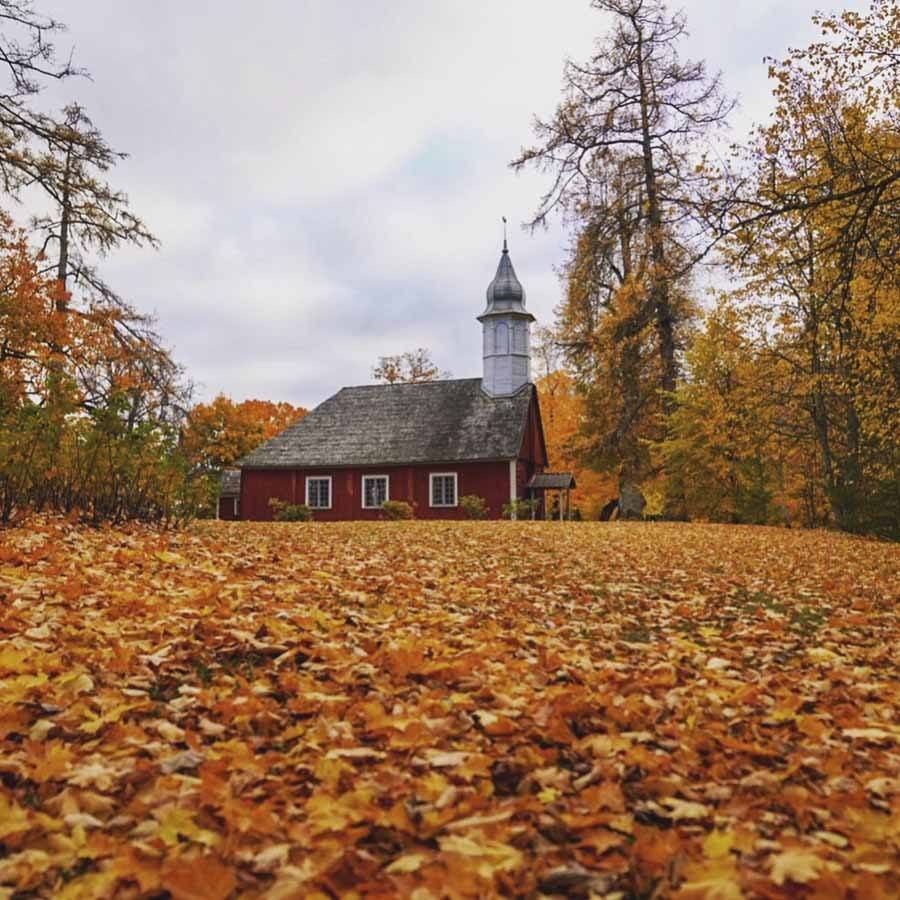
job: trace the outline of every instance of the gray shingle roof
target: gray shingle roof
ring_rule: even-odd
[[[222,471],[220,486],[220,496],[225,497],[236,497],[240,495],[240,482],[241,476],[240,469],[226,469]]]
[[[374,385],[342,388],[299,421],[242,459],[238,464],[246,468],[323,467],[512,459],[519,454],[534,386],[529,385],[512,397],[490,399],[482,390],[480,378],[408,384]]]

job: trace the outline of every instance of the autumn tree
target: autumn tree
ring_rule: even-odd
[[[580,377],[602,395],[622,398],[616,409],[597,402],[586,429],[593,439],[589,452],[597,466],[608,468],[621,461],[624,479],[641,478],[648,462],[641,450],[642,430],[653,417],[664,434],[678,375],[678,353],[691,312],[688,296],[690,274],[715,239],[713,223],[720,176],[705,164],[704,150],[733,105],[721,93],[718,77],[709,75],[703,62],[682,61],[678,50],[686,30],[684,16],[670,14],[660,0],[594,0],[592,7],[612,17],[612,27],[588,62],[566,64],[563,98],[552,119],[536,121],[537,144],[523,150],[512,166],[519,169],[533,164],[553,177],[531,224],[537,226],[558,210],[572,225],[576,239],[566,272],[568,291],[561,317],[562,335]]]
[[[822,38],[805,48],[794,48],[785,60],[769,59],[776,108],[770,124],[757,129],[749,145],[750,167],[734,167],[737,183],[731,190],[738,203],[729,207],[724,223],[745,240],[774,223],[787,221],[813,224],[819,212],[827,208],[840,234],[855,242],[862,241],[869,215],[892,206],[900,176],[900,160],[891,141],[866,145],[864,127],[843,129],[838,123],[850,109],[865,113],[867,122],[897,131],[900,90],[900,10],[895,0],[872,0],[868,12],[845,11],[834,15],[816,14],[811,21],[821,30]],[[798,155],[792,157],[793,140],[799,138]]]
[[[668,437],[654,448],[664,457],[666,470],[682,491],[689,518],[758,524],[793,521],[810,526],[820,525],[822,495],[811,467],[814,462],[802,437],[796,410],[792,409],[790,393],[791,373],[785,362],[763,348],[769,322],[764,313],[724,293],[704,316],[685,358],[687,377],[678,383]]]
[[[127,197],[108,182],[107,173],[126,155],[112,149],[79,104],[69,104],[58,117],[44,112],[34,101],[46,83],[84,73],[69,61],[59,62],[52,40],[65,29],[61,23],[37,12],[30,0],[0,0],[0,60],[9,79],[0,90],[0,171],[6,191],[15,201],[43,195],[42,211],[31,220],[31,231],[43,251],[43,267],[58,279],[55,301],[63,326],[59,331],[54,366],[60,372],[70,347],[67,330],[79,331],[73,318],[103,318],[113,339],[109,354],[78,373],[84,406],[99,410],[124,391],[130,400],[122,412],[131,428],[145,417],[160,416],[174,422],[185,409],[191,391],[183,372],[172,359],[155,330],[153,319],[140,313],[103,280],[96,267],[96,260],[123,244],[155,246],[155,238],[130,208]]]
[[[107,286],[96,270],[96,260],[123,244],[154,245],[156,240],[130,208],[126,196],[110,185],[106,175],[124,155],[112,150],[81,107],[72,103],[57,118],[41,109],[35,100],[46,82],[78,74],[71,62],[57,62],[52,40],[64,26],[36,12],[29,0],[0,0],[0,172],[7,195],[16,202],[40,198],[26,238],[5,215],[0,220],[0,266],[6,276],[0,290],[0,456],[0,512],[6,518],[18,509],[48,507],[79,511],[97,518],[167,518],[182,501],[176,497],[187,484],[184,461],[177,451],[177,424],[187,404],[191,387],[156,333],[153,322]],[[37,244],[37,253],[25,244]]]
[[[900,232],[897,228],[900,200],[900,69],[895,49],[900,43],[900,13],[895,3],[876,1],[867,15],[851,13],[816,20],[828,38],[771,65],[776,107],[771,123],[757,131],[747,151],[749,189],[740,210],[732,261],[747,281],[747,295],[768,309],[772,322],[768,350],[791,370],[792,407],[803,412],[808,443],[815,448],[834,523],[843,528],[900,533],[900,372],[897,349],[900,330]]]
[[[419,348],[413,351],[408,351],[397,355],[379,357],[378,362],[372,369],[372,376],[375,380],[389,384],[426,382],[446,379],[451,377],[451,373],[440,370],[436,363],[432,360],[430,351],[425,348]]]
[[[306,409],[286,403],[251,399],[237,403],[220,393],[210,404],[197,404],[190,410],[182,437],[183,446],[193,465],[202,471],[216,474],[229,467],[260,445],[306,415]]]
[[[575,477],[576,487],[572,494],[572,502],[586,518],[597,518],[603,505],[617,494],[616,480],[607,475],[601,474],[584,465],[578,450],[578,438],[585,414],[584,398],[574,378],[565,370],[557,368],[537,379],[536,384],[546,445],[551,468],[571,471]]]
[[[0,521],[31,509],[75,510],[91,519],[168,519],[189,516],[195,502],[185,460],[177,446],[177,432],[170,423],[153,416],[130,423],[128,395],[121,391],[111,394],[102,406],[85,404],[82,374],[115,360],[118,344],[112,319],[97,312],[70,317],[60,315],[58,308],[60,283],[43,270],[43,260],[30,245],[26,232],[13,226],[8,216],[0,215]]]

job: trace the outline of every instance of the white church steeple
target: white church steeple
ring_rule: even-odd
[[[487,309],[477,318],[483,324],[483,390],[492,397],[512,396],[530,382],[530,327],[535,317],[525,309],[525,292],[514,271],[504,235],[503,249],[495,277],[487,288]]]

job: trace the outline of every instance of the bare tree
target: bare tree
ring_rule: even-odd
[[[62,23],[35,11],[32,0],[0,0],[0,72],[6,71],[8,79],[5,85],[0,85],[0,172],[6,192],[16,192],[21,186],[23,176],[21,165],[28,152],[28,146],[33,138],[45,136],[52,123],[32,108],[31,102],[48,81],[58,81],[72,76],[85,74],[83,70],[76,68],[70,57],[64,61],[58,60],[53,39],[66,29]]]
[[[533,164],[553,175],[552,185],[543,197],[531,225],[543,224],[554,210],[599,224],[602,231],[627,237],[610,261],[619,281],[626,279],[634,251],[647,248],[646,299],[634,324],[639,329],[652,321],[656,332],[662,388],[668,394],[674,390],[677,376],[676,343],[677,314],[673,304],[673,286],[707,253],[714,240],[712,217],[720,175],[706,162],[705,151],[711,132],[723,124],[734,103],[722,95],[719,76],[709,76],[703,62],[681,61],[677,48],[687,29],[682,14],[670,15],[661,0],[593,0],[592,7],[613,17],[612,28],[587,64],[566,63],[564,97],[551,120],[536,120],[537,145],[524,149],[512,165],[517,169]]]
[[[414,351],[410,351],[397,355],[379,357],[378,363],[372,370],[372,377],[378,381],[390,384],[401,383],[414,383],[427,382],[451,378],[451,372],[441,371],[431,358],[430,350],[423,348],[419,348]]]
[[[44,119],[46,128],[40,137],[42,148],[23,157],[20,164],[24,186],[38,186],[54,204],[51,212],[33,219],[32,224],[36,233],[43,236],[43,251],[56,246],[55,265],[57,278],[66,288],[69,276],[103,293],[104,288],[86,259],[91,254],[103,255],[122,243],[156,246],[157,241],[144,224],[130,209],[127,196],[111,187],[105,180],[106,173],[128,155],[112,149],[79,104],[71,104],[65,108],[60,122]]]

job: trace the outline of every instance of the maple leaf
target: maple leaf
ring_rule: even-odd
[[[744,896],[739,883],[738,873],[733,859],[717,859],[704,863],[693,863],[685,866],[682,874],[686,878],[674,896],[678,900],[741,900]]]
[[[164,843],[170,846],[177,846],[181,838],[195,841],[208,846],[215,846],[221,840],[216,833],[198,826],[194,820],[193,814],[187,809],[171,806],[154,812],[157,819],[156,833]]]
[[[471,859],[477,871],[486,879],[492,878],[496,872],[516,869],[523,864],[523,855],[517,848],[501,842],[459,835],[452,835],[438,839],[442,852],[457,854]]]
[[[28,831],[31,827],[27,811],[16,804],[0,793],[0,839]]]
[[[31,777],[39,783],[55,780],[67,772],[75,756],[74,750],[61,741],[52,741],[45,744],[39,744],[34,748],[38,751],[35,756]]]
[[[707,858],[712,859],[717,859],[728,856],[734,844],[735,840],[735,836],[733,832],[714,831],[709,833],[703,842],[703,850]]]
[[[801,884],[805,884],[818,878],[824,868],[824,862],[822,858],[809,851],[796,849],[788,849],[773,857],[771,861],[771,878],[777,885],[782,885],[789,881]]]

